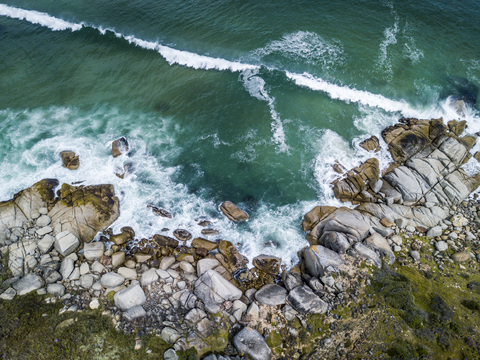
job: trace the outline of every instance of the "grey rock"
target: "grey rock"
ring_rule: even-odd
[[[51,268],[46,268],[43,274],[43,277],[46,283],[49,284],[55,283],[62,280],[63,277],[62,276],[59,272]]]
[[[52,232],[53,230],[54,229],[50,226],[47,226],[40,228],[36,230],[36,234],[40,236],[43,236]]]
[[[382,266],[382,262],[379,255],[377,253],[361,243],[357,243],[356,245],[355,243],[354,249],[357,251],[360,256],[368,260],[371,260],[376,266],[380,268]]]
[[[200,276],[208,270],[212,270],[220,264],[218,260],[216,259],[204,258],[206,259],[202,259],[197,262],[197,276]]]
[[[93,275],[89,274],[83,274],[85,275],[81,275],[79,281],[80,279],[80,287],[81,285],[84,289],[88,289],[92,288],[94,282],[94,278]]]
[[[116,273],[111,272],[104,274],[101,278],[101,284],[103,287],[110,288],[114,288],[121,285],[125,280],[124,276],[121,275]]]
[[[305,286],[300,286],[290,291],[290,292],[287,298],[288,303],[297,311],[303,313],[311,313],[322,314],[326,312],[328,308],[327,302],[325,302],[311,290]]]
[[[68,231],[64,231],[56,235],[55,243],[54,244],[55,248],[61,256],[66,256],[75,251],[79,247],[80,243],[79,239],[73,234]]]
[[[442,252],[447,250],[448,248],[448,244],[444,241],[439,241],[435,243],[435,246],[436,250]]]
[[[174,344],[180,337],[181,336],[178,332],[178,331],[173,328],[167,326],[163,328],[161,334],[161,338],[166,342],[170,344]]]
[[[395,260],[395,256],[390,246],[385,238],[379,234],[375,233],[368,237],[365,241],[365,245],[371,248],[372,249],[379,251],[381,254],[385,255],[388,259],[388,263],[389,265],[393,264]]]
[[[239,300],[235,300],[233,303],[232,309],[232,313],[236,320],[239,321],[241,320],[243,314],[247,309],[247,305],[243,302]]]
[[[64,295],[65,293],[65,287],[61,284],[56,283],[54,284],[48,284],[47,287],[47,291],[48,293],[57,297],[60,297]]]
[[[61,276],[62,274],[63,279],[67,279],[70,276],[74,269],[74,261],[70,258],[66,258],[61,262],[60,271]]]
[[[185,316],[184,319],[187,324],[192,327],[201,320],[206,317],[207,317],[207,314],[203,311],[200,309],[194,308],[188,312]]]
[[[195,283],[195,288],[194,292],[197,297],[203,301],[207,310],[212,313],[218,312],[220,309],[219,305],[226,301],[232,301],[240,299],[242,295],[242,291],[237,288],[214,270],[207,270]]]
[[[246,354],[254,360],[270,360],[272,357],[272,352],[265,341],[263,337],[255,330],[249,327],[245,327],[234,337],[233,342],[235,347],[240,354]]]
[[[136,280],[137,278],[137,272],[135,269],[131,269],[126,267],[119,267],[117,271],[118,274],[123,276],[126,280]]]
[[[131,321],[141,317],[145,317],[147,314],[144,308],[140,305],[128,309],[125,313],[124,311],[123,316],[126,320]]]
[[[414,261],[419,261],[420,259],[420,254],[417,250],[413,250],[409,252],[409,254]]]
[[[52,250],[55,240],[55,239],[52,235],[48,234],[46,234],[37,244],[38,248],[42,254],[44,254],[49,252]]]
[[[40,227],[44,227],[50,224],[51,222],[51,218],[49,216],[45,215],[41,215],[36,221],[36,226],[42,228]]]
[[[124,311],[136,306],[141,305],[146,301],[146,297],[144,292],[140,285],[136,284],[120,291],[114,294],[114,299],[115,305]]]
[[[163,270],[167,270],[169,267],[175,263],[175,258],[173,257],[163,257],[161,261],[159,267],[159,269]]]
[[[179,358],[174,349],[170,348],[171,349],[166,350],[163,355],[163,359],[166,360],[179,360]]]
[[[323,246],[319,245],[314,245],[309,248],[305,249],[304,253],[305,265],[306,269],[310,275],[316,277],[325,275],[325,270],[329,267],[337,267],[345,263],[339,254]]]
[[[92,272],[100,274],[106,270],[104,266],[98,261],[95,261],[91,266],[91,268]]]
[[[84,246],[84,257],[88,260],[93,260],[98,259],[102,257],[105,251],[105,246],[103,242],[99,241],[97,242],[85,243]]]
[[[286,303],[287,290],[279,285],[273,284],[266,284],[255,293],[255,297],[258,302],[263,305],[273,306],[282,305]]]
[[[408,226],[408,220],[404,218],[399,218],[395,219],[395,224],[401,229],[407,228],[405,227]]]
[[[13,287],[16,291],[18,296],[24,295],[32,291],[34,291],[40,288],[44,285],[43,279],[38,275],[34,274],[29,274],[17,281],[13,284]]]
[[[143,273],[141,277],[140,282],[142,286],[147,286],[158,280],[159,276],[156,272],[156,269],[152,268]]]
[[[16,291],[14,288],[10,287],[9,288],[4,291],[4,292],[0,294],[0,299],[5,300],[12,300],[16,295]]]
[[[350,244],[345,234],[339,232],[335,232],[327,231],[329,232],[324,232],[320,239],[320,243],[324,244],[327,248],[331,249],[336,252],[342,254],[346,252],[350,248]]]
[[[281,276],[284,284],[287,290],[289,291],[298,286],[304,285],[301,278],[301,275],[297,273],[291,273],[287,271],[283,271]]]
[[[427,237],[434,237],[441,236],[442,234],[442,228],[439,226],[435,226],[431,228],[430,228],[426,234]]]

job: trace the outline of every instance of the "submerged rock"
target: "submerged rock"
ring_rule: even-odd
[[[124,153],[127,153],[129,149],[129,145],[127,139],[124,137],[120,137],[120,138],[113,141],[112,144],[112,153],[113,157],[117,157]]]

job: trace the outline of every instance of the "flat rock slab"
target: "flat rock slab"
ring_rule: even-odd
[[[326,312],[328,308],[327,304],[309,288],[305,286],[299,286],[291,290],[287,298],[288,302],[293,308],[299,312],[304,313],[309,313],[322,314]]]
[[[272,352],[265,341],[263,337],[255,330],[249,327],[245,327],[234,337],[233,341],[234,345],[241,355],[247,354],[249,356],[254,360],[270,360],[272,357]]]
[[[115,305],[124,311],[143,304],[147,300],[144,292],[140,285],[137,284],[129,287],[118,292],[114,295],[114,299]]]
[[[229,201],[225,201],[220,205],[220,209],[224,214],[227,217],[231,220],[235,222],[248,220],[249,218],[248,214],[247,214],[236,206],[236,205]]]
[[[28,274],[13,284],[13,288],[17,291],[17,295],[24,295],[32,291],[34,291],[40,288],[44,285],[43,279],[38,275],[34,274]]]
[[[195,283],[195,289],[194,291],[195,295],[203,301],[207,310],[212,313],[218,312],[220,309],[219,305],[226,301],[232,301],[240,299],[242,295],[242,291],[237,288],[214,270],[207,270]]]
[[[255,293],[255,297],[258,302],[263,305],[274,306],[281,305],[286,303],[287,290],[279,285],[273,284],[267,284],[261,288]]]

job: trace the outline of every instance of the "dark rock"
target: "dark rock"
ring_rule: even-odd
[[[381,150],[380,144],[379,143],[379,139],[375,136],[371,136],[371,137],[361,142],[359,145],[361,147],[368,151],[373,152],[377,152]]]
[[[225,240],[220,240],[218,244],[218,250],[225,258],[226,264],[228,269],[232,272],[243,268],[248,264],[248,260],[245,256],[241,255],[237,248],[229,241]]]
[[[113,157],[117,157],[124,153],[128,152],[129,148],[129,145],[127,140],[125,137],[121,137],[121,138],[114,140],[112,144],[112,153]]]
[[[281,263],[281,258],[276,257],[274,256],[264,255],[260,255],[256,257],[255,257],[252,262],[255,267],[262,271],[275,276],[279,274]]]
[[[219,233],[219,231],[215,229],[207,228],[208,229],[202,229],[201,232],[203,235],[215,235]]]
[[[121,245],[129,241],[134,239],[135,234],[134,230],[130,227],[122,227],[121,229],[121,233],[119,234],[115,234],[110,236],[110,241],[114,242],[117,245]]]
[[[168,218],[172,218],[172,214],[166,210],[161,208],[159,208],[151,204],[146,205],[153,210],[151,211],[157,215]]]
[[[195,248],[198,249],[204,249],[208,251],[210,251],[215,250],[218,246],[217,242],[210,241],[206,239],[200,238],[194,238],[191,245]]]
[[[304,250],[303,255],[305,267],[308,273],[312,276],[318,277],[319,276],[324,276],[327,268],[332,267],[337,267],[345,263],[339,254],[323,246],[319,245],[314,245]]]
[[[176,240],[170,237],[162,235],[155,234],[152,238],[153,241],[160,247],[165,247],[169,248],[174,249],[178,246],[179,242]]]
[[[191,233],[186,230],[182,229],[177,229],[175,230],[174,230],[173,234],[178,240],[182,241],[186,241],[190,240],[192,236]]]
[[[80,165],[79,156],[76,155],[75,152],[71,151],[61,151],[60,154],[62,161],[62,163],[64,167],[69,169],[70,170],[74,170],[78,169],[79,165]]]

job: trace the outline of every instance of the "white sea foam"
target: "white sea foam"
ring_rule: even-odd
[[[343,48],[341,44],[338,40],[332,40],[328,41],[316,33],[307,31],[298,31],[284,36],[279,40],[274,40],[263,47],[255,50],[250,57],[261,60],[270,55],[278,55],[292,60],[305,62],[309,64],[320,65],[324,68],[342,65],[345,61]]]
[[[241,75],[244,86],[251,96],[252,96],[259,100],[267,102],[272,120],[271,125],[273,136],[273,140],[276,145],[279,152],[288,152],[288,147],[282,121],[278,113],[275,108],[275,98],[269,95],[265,87],[265,83],[264,79],[260,77],[258,70],[245,70]]]

